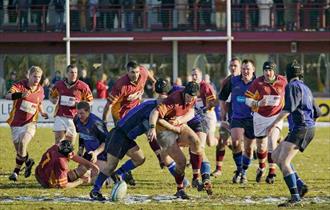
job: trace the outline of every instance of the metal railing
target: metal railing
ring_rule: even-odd
[[[71,31],[91,32],[98,31],[208,31],[226,31],[226,15],[225,11],[219,11],[211,4],[203,4],[161,4],[145,5],[141,4],[131,5],[124,5],[88,6],[84,7],[72,5],[70,18],[71,26]],[[246,4],[232,5],[232,23],[233,31],[330,31],[330,6],[326,4],[298,3],[294,4]],[[56,10],[51,6],[42,5],[31,7],[27,9],[11,8],[4,8],[0,14],[0,31],[27,31],[60,32],[65,30],[65,14],[63,10]]]

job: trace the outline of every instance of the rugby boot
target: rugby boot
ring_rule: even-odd
[[[234,175],[232,179],[232,182],[235,184],[239,183],[240,177],[240,173],[237,169],[235,172],[234,170]]]
[[[93,189],[90,193],[90,197],[92,200],[101,201],[105,201],[106,199],[100,192],[96,191],[93,191]]]
[[[123,180],[128,184],[132,186],[135,186],[136,184],[135,180],[131,172],[132,171],[129,171],[125,173],[124,178]]]
[[[186,199],[187,200],[191,198],[186,194],[187,193],[183,190],[185,189],[182,189],[178,190],[174,196],[178,197],[176,198]]]
[[[16,182],[18,179],[18,174],[14,172],[9,176],[9,180]]]
[[[263,169],[258,168],[256,174],[256,182],[259,183],[260,183],[261,179],[264,175],[265,170]]]
[[[278,207],[303,207],[303,205],[301,201],[302,200],[293,200],[291,199],[286,202],[279,204]]]
[[[25,178],[29,177],[31,175],[31,171],[34,164],[35,164],[34,160],[30,158],[31,159],[28,159],[25,163],[26,167],[25,165],[25,170],[24,174]]]
[[[202,177],[202,181],[204,190],[206,191],[208,195],[212,195],[213,194],[211,181],[210,180],[210,175],[208,174],[203,174]]]
[[[275,180],[276,174],[268,174],[265,181],[266,181],[266,183],[270,184],[274,184]]]
[[[304,184],[300,187],[302,188],[298,188],[298,191],[301,198],[303,198],[308,191],[308,186]]]
[[[246,184],[248,182],[246,173],[241,173],[240,176],[240,184]]]
[[[215,177],[216,179],[217,177],[222,175],[222,171],[217,169],[215,169],[211,174],[211,176]]]
[[[192,182],[192,187],[197,189],[198,191],[202,191],[204,187],[202,182],[199,182],[201,181],[197,179],[193,179]]]

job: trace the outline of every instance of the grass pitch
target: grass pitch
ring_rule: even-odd
[[[0,132],[0,209],[81,209],[85,208],[92,209],[204,209],[275,209],[277,204],[287,199],[289,194],[281,174],[278,170],[276,181],[274,185],[267,185],[264,180],[259,185],[255,181],[255,172],[257,168],[257,161],[253,161],[248,173],[248,185],[232,185],[231,180],[235,169],[231,151],[227,149],[224,163],[222,176],[212,180],[214,188],[214,195],[209,197],[203,192],[198,192],[190,187],[186,192],[193,198],[188,201],[177,200],[172,196],[176,190],[174,179],[166,169],[161,170],[155,156],[149,147],[145,137],[141,137],[136,141],[143,150],[147,159],[144,165],[133,171],[137,184],[134,188],[129,186],[127,199],[117,203],[107,201],[103,203],[90,201],[88,195],[92,186],[81,186],[77,188],[65,190],[55,189],[42,189],[34,178],[34,174],[26,179],[21,175],[17,183],[9,182],[8,178],[15,165],[15,152],[10,136],[10,129],[1,127]],[[305,209],[330,209],[330,133],[329,128],[317,128],[316,136],[308,148],[303,154],[299,153],[293,162],[299,174],[309,186],[310,190],[303,202]],[[30,155],[38,163],[44,151],[54,143],[54,137],[50,128],[38,128],[36,135],[30,144],[28,150]],[[215,148],[207,148],[207,154],[213,169],[215,164]],[[191,168],[186,168],[186,177],[191,179]],[[103,188],[103,193],[108,196],[111,189]],[[286,128],[282,135],[286,135]]]

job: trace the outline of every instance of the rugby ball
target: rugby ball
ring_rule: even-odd
[[[116,185],[114,185],[112,190],[110,194],[111,201],[115,202],[120,200],[122,199],[126,196],[127,192],[127,185],[125,181],[120,181],[118,182],[114,184]]]

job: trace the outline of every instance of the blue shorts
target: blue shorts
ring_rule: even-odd
[[[303,152],[312,140],[314,138],[315,132],[315,127],[306,128],[302,127],[302,128],[295,129],[289,132],[287,136],[284,140],[285,141],[292,143],[298,146],[299,150],[302,152]]]
[[[118,159],[122,159],[129,150],[137,145],[135,141],[128,138],[126,134],[119,128],[113,128],[110,132],[110,134],[106,142],[106,149],[105,149],[107,152],[108,153],[118,158]]]
[[[204,118],[203,119],[198,121],[196,120],[192,120],[187,123],[187,124],[193,131],[197,133],[198,132],[200,132],[207,133],[209,130],[207,123]]]
[[[254,132],[253,122],[253,118],[235,119],[233,118],[231,121],[230,126],[231,124],[231,128],[243,128],[244,130],[244,134],[247,138],[252,139],[256,138],[255,137]]]

